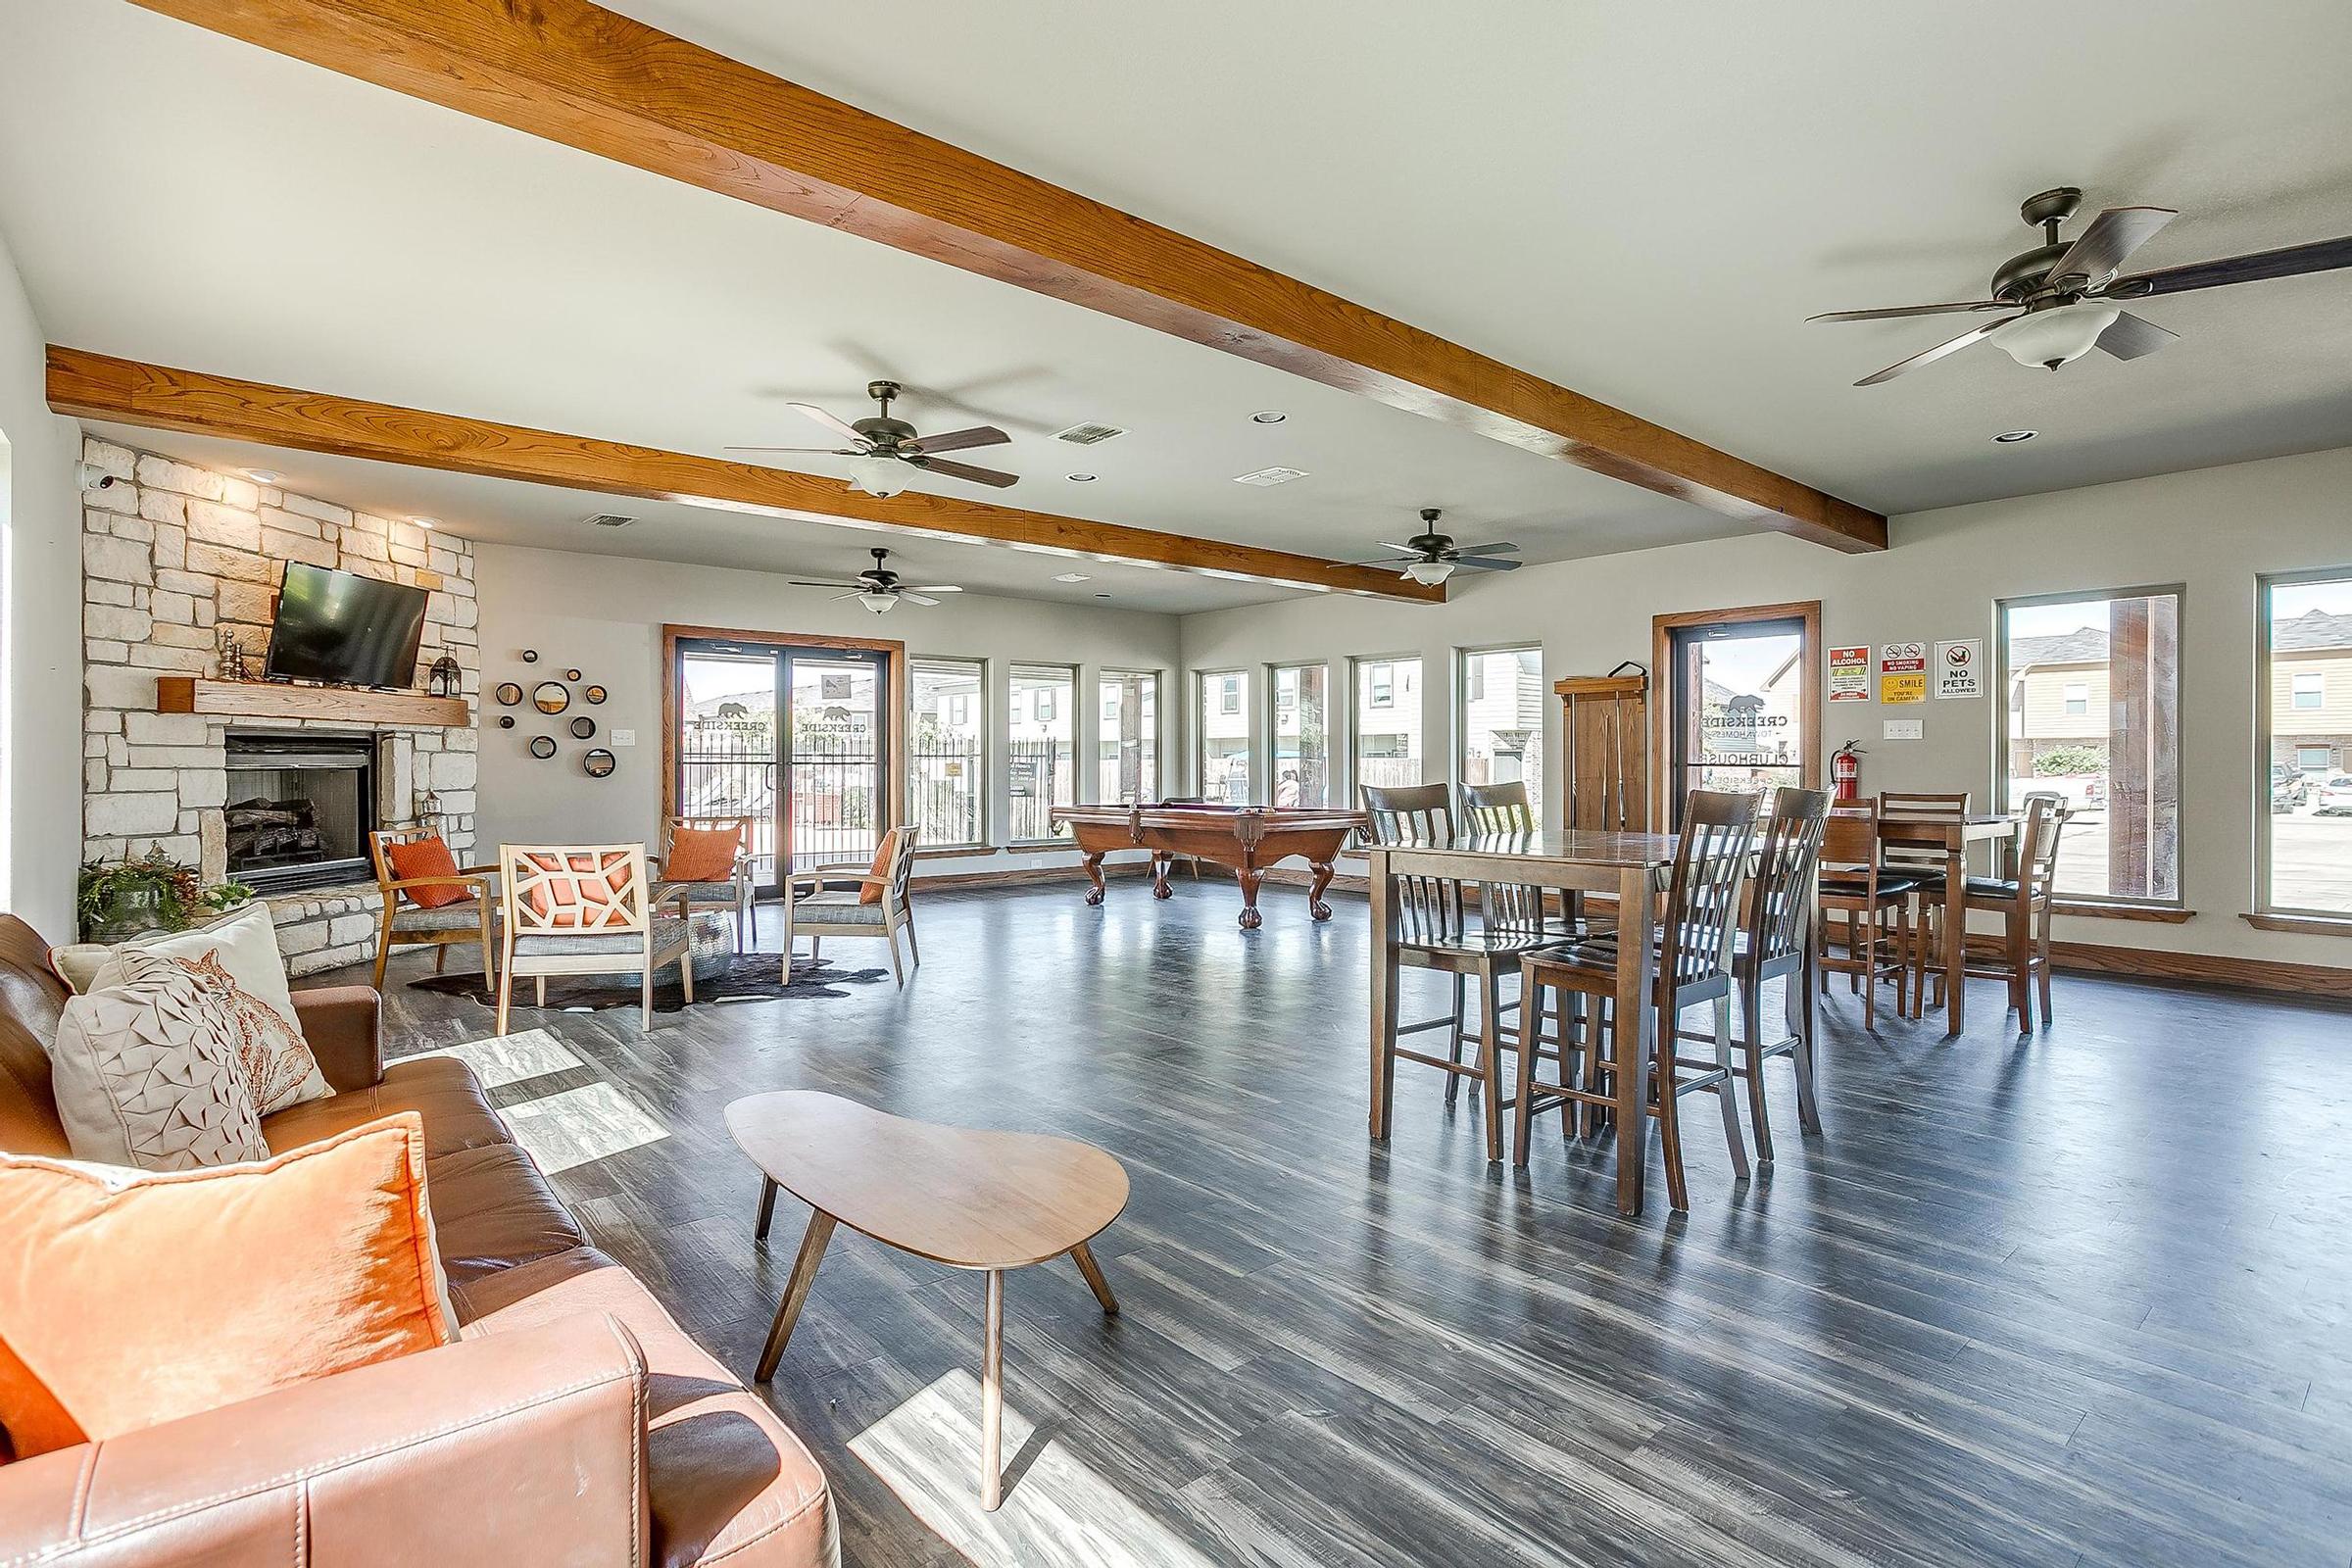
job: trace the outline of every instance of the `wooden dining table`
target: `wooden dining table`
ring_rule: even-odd
[[[1965,889],[1968,848],[1979,843],[2009,844],[2020,829],[2019,819],[1990,813],[1946,819],[1886,817],[1880,822],[1880,843],[1884,848],[1934,849],[1943,852],[1947,910],[1942,937],[1942,970],[1945,978],[1946,1039],[1961,1034],[1965,1019]]]
[[[1395,877],[1424,876],[1501,886],[1529,886],[1559,892],[1573,905],[1587,894],[1607,894],[1615,898],[1620,919],[1646,928],[1677,850],[1675,837],[1645,833],[1595,831],[1482,832],[1466,827],[1393,844],[1368,844],[1370,917],[1374,935],[1370,1017],[1370,1135],[1377,1142],[1389,1138],[1396,1060],[1383,1049],[1397,1005],[1400,972]],[[1619,942],[1613,992],[1614,1017],[1639,1024],[1622,1028],[1617,1050],[1615,1125],[1621,1146],[1617,1164],[1619,1207],[1628,1216],[1642,1211],[1647,1122],[1645,1100],[1654,1047],[1654,956],[1649,942]]]

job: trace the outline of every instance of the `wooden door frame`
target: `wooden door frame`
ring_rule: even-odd
[[[1793,619],[1800,621],[1800,662],[1804,664],[1802,691],[1804,708],[1799,760],[1802,788],[1820,788],[1823,765],[1820,752],[1825,701],[1824,652],[1821,637],[1821,602],[1816,600],[1660,614],[1652,619],[1651,783],[1652,830],[1664,832],[1673,820],[1672,802],[1677,779],[1672,751],[1676,713],[1673,633],[1686,627]]]
[[[888,705],[882,760],[884,770],[883,820],[876,827],[878,837],[906,819],[905,732],[906,728],[908,662],[905,641],[782,632],[687,624],[664,624],[662,630],[662,808],[665,818],[677,814],[676,731],[680,644],[687,641],[715,640],[813,651],[831,650],[882,654],[886,662],[886,690],[878,700]]]

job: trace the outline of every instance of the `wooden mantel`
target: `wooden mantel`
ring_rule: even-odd
[[[232,681],[165,673],[157,677],[157,709],[160,712],[320,720],[353,724],[420,727],[468,727],[472,722],[471,708],[465,698],[435,698],[418,692],[394,692],[270,682]]]

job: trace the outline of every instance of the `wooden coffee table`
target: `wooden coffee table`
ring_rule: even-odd
[[[1069,1254],[1107,1315],[1118,1313],[1116,1301],[1087,1244],[1120,1215],[1129,1195],[1128,1175],[1111,1155],[1086,1143],[1046,1136],[956,1128],[899,1117],[831,1094],[788,1090],[736,1100],[724,1111],[730,1134],[764,1176],[755,1236],[765,1239],[779,1187],[814,1210],[755,1374],[761,1383],[772,1377],[837,1222],[886,1245],[951,1267],[986,1271],[980,1497],[991,1511],[1002,1501],[1003,1273]]]

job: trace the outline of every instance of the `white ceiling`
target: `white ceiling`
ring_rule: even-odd
[[[1326,0],[1136,7],[1023,0],[903,8],[891,27],[839,5],[619,0],[630,14],[1296,274],[1865,505],[1893,513],[2352,440],[2352,272],[2151,302],[2182,341],[2132,365],[2095,355],[2051,376],[1984,347],[1879,389],[1847,383],[1969,324],[1803,325],[1818,310],[1976,296],[1995,263],[2031,241],[2014,205],[2043,185],[2082,183],[2092,205],[2158,202],[2186,212],[2137,259],[2150,267],[2352,231],[2352,8],[2337,0],[2165,7],[2084,0],[2067,9],[1814,4],[1686,9],[1543,0],[1372,9]],[[1539,561],[1734,532],[1697,510],[1268,369],[344,79],[111,0],[0,0],[0,223],[51,338],[81,347],[362,397],[698,452],[816,437],[782,402],[805,396],[854,416],[870,375],[904,379],[918,426],[996,421],[1016,441],[972,457],[1023,473],[1009,504],[1348,558],[1441,504],[1462,533],[1515,538]],[[618,502],[650,522],[590,542],[575,521],[597,498],[287,455],[248,460],[296,474],[319,464],[354,505],[449,516],[479,537],[831,574],[876,541],[868,534]],[[1023,593],[1042,559],[909,540],[927,574]],[[1274,590],[1130,569],[1137,608],[1196,609],[1266,598]],[[1133,434],[1090,450],[1048,439],[1080,418],[1125,424]],[[1230,481],[1272,463],[1312,475],[1270,490]],[[2045,432],[2020,448],[1986,439],[2020,424]]]

